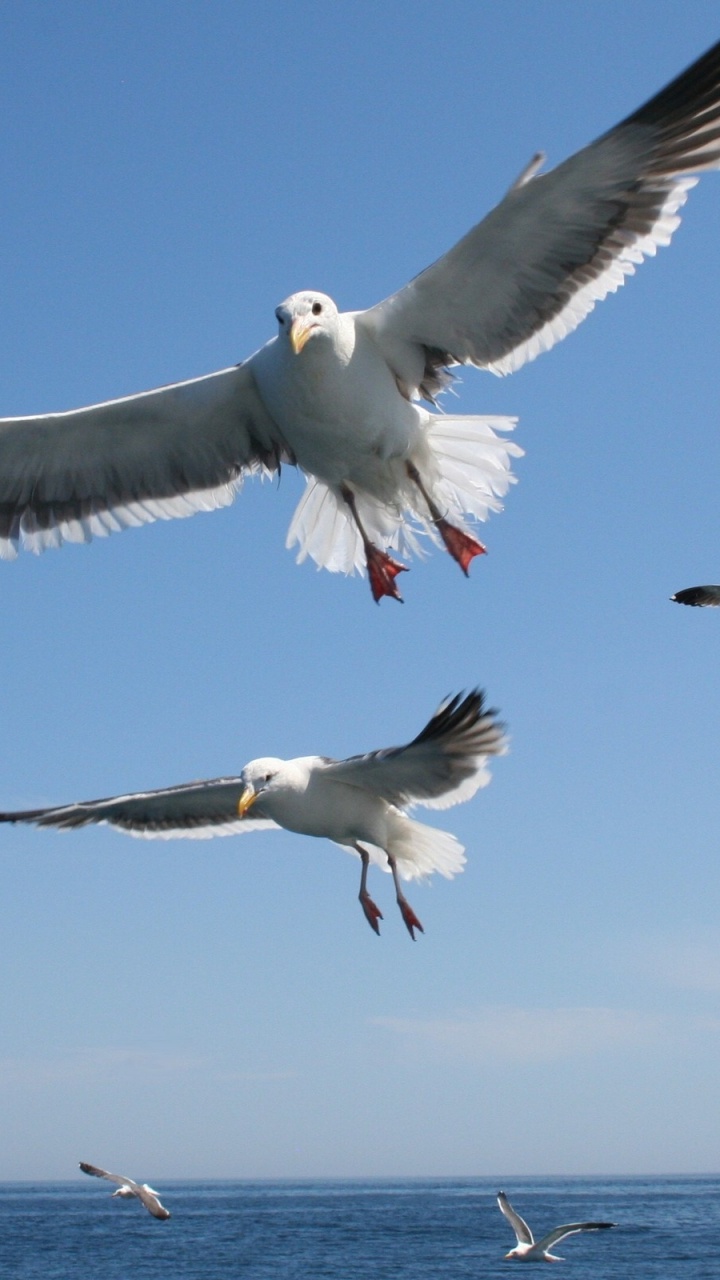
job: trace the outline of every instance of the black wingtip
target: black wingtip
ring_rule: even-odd
[[[670,601],[685,605],[697,607],[714,606],[720,606],[720,585],[705,585],[682,589],[670,597]]]

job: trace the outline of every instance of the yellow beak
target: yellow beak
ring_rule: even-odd
[[[312,334],[314,328],[316,327],[310,316],[294,318],[290,329],[289,336],[293,350],[296,355],[300,354]]]
[[[257,799],[258,794],[252,786],[247,786],[243,792],[238,803],[238,812],[241,817],[245,815]]]

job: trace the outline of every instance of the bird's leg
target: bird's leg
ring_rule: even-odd
[[[447,550],[459,565],[466,576],[473,557],[486,553],[485,546],[470,534],[452,524],[443,516],[428,492],[416,467],[410,462],[406,462],[406,468],[409,478],[418,488],[428,508],[432,521],[439,533]]]
[[[425,933],[423,927],[404,895],[401,888],[395,859],[389,852],[387,856],[395,887],[397,903],[404,921],[412,939],[415,940],[414,929],[418,929],[421,933]]]
[[[366,850],[359,844],[355,844],[355,848],[361,858],[362,866],[359,900],[366,918],[372,929],[379,935],[380,931],[378,921],[383,919],[382,913],[370,896],[367,890],[367,878],[369,862],[369,856]]]
[[[393,559],[389,554],[381,550],[369,539],[358,514],[354,493],[344,484],[341,488],[342,496],[349,508],[362,539],[365,552],[371,591],[374,599],[377,603],[384,596],[389,596],[403,602],[397,586],[395,579],[400,572],[406,571],[407,567]]]

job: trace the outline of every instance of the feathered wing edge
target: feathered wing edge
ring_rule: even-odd
[[[460,527],[465,527],[465,515],[484,522],[491,513],[503,510],[502,499],[515,479],[511,471],[511,458],[522,456],[522,448],[502,435],[513,430],[517,419],[503,416],[428,415],[427,442],[437,476],[432,486],[433,496],[442,510]],[[340,493],[312,477],[307,477],[306,488],[294,513],[286,539],[288,549],[298,545],[297,563],[301,563],[309,556],[321,569],[348,574],[366,574],[366,562],[361,535]],[[420,496],[403,477],[402,500],[393,508],[358,490],[355,495],[357,510],[370,539],[407,557],[424,555],[423,536],[440,545],[434,526],[419,506]]]

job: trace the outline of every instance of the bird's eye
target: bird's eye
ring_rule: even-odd
[[[319,315],[322,311],[322,306],[319,302],[315,302],[312,307],[312,315]]]
[[[278,310],[275,312],[276,318],[281,326],[284,324],[284,317],[282,313]]]
[[[272,773],[267,773],[264,780],[266,783],[270,781],[273,777]]]

